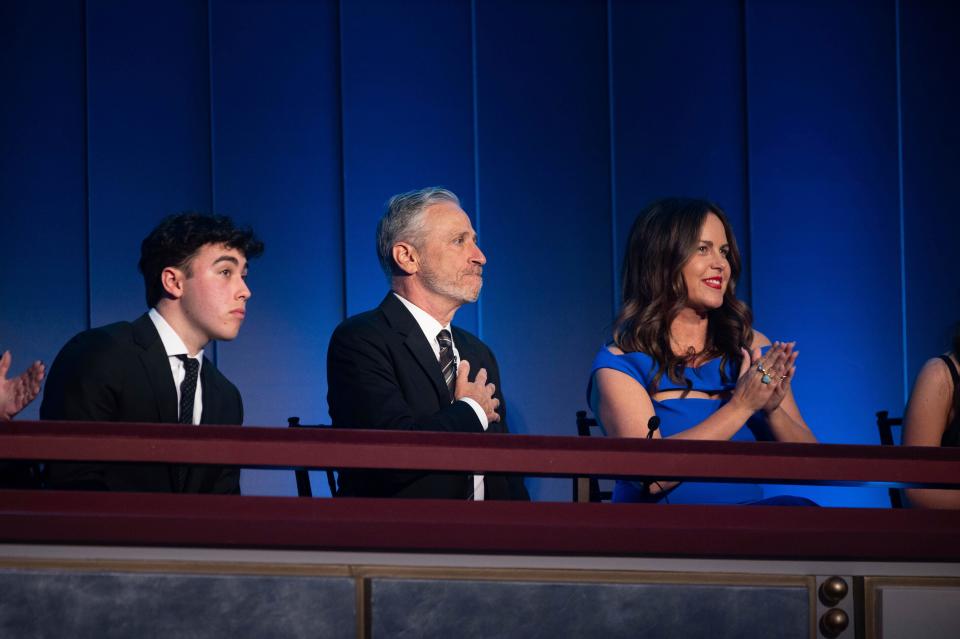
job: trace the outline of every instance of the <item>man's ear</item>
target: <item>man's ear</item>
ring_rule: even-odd
[[[183,271],[175,267],[165,267],[161,273],[161,282],[164,290],[171,298],[178,299],[183,295],[184,289],[184,281],[186,277]]]
[[[398,242],[393,246],[392,253],[393,259],[398,268],[410,276],[419,270],[419,256],[417,250],[413,245],[406,242]]]

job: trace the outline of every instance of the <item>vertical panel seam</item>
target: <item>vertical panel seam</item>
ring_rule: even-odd
[[[85,296],[86,329],[92,328],[92,278],[91,243],[92,239],[91,224],[90,183],[90,136],[89,107],[90,92],[89,87],[89,57],[88,50],[89,44],[88,3],[84,1],[82,14],[83,26],[82,30],[83,36],[82,48],[83,52],[83,112],[84,128],[83,135],[84,157],[83,177],[84,199],[84,257],[86,277]]]
[[[751,265],[749,272],[749,298],[750,306],[755,308],[753,294],[755,290],[754,284],[753,251],[752,241],[754,234],[753,223],[750,173],[751,169],[750,156],[750,124],[748,38],[747,0],[742,0],[740,4],[741,38],[742,105],[743,147],[743,175],[745,231],[746,235],[743,244],[747,252]]]
[[[362,574],[354,574],[355,586],[355,603],[356,635],[358,639],[369,639],[372,635],[372,607],[371,584],[370,579]]]
[[[895,35],[897,111],[897,146],[898,168],[898,211],[899,223],[901,310],[902,369],[903,401],[905,406],[908,400],[908,367],[907,316],[906,248],[905,243],[904,192],[903,136],[901,52],[900,0],[894,0]]]
[[[209,203],[212,214],[217,211],[216,200],[215,157],[214,104],[214,93],[213,86],[214,80],[213,57],[212,8],[212,0],[207,1],[207,43],[208,65],[208,137],[209,151],[208,155],[209,171],[209,183],[210,195]]]
[[[612,317],[616,318],[619,306],[618,285],[618,273],[616,256],[618,243],[617,230],[617,212],[616,153],[614,79],[614,64],[613,47],[612,0],[607,0],[606,6],[607,67],[609,155],[610,179],[609,183],[610,195],[610,252]]]
[[[471,44],[471,59],[473,138],[474,187],[475,199],[475,210],[474,214],[477,234],[482,238],[481,215],[480,179],[479,170],[479,124],[478,101],[478,76],[476,0],[471,0],[470,6]],[[482,296],[477,299],[476,313],[477,317],[477,336],[483,340],[483,300]]]
[[[214,121],[214,97],[213,84],[214,80],[213,63],[212,4],[212,0],[207,0],[207,40],[208,74],[208,155],[209,185],[209,200],[210,214],[217,213],[216,198],[215,162],[214,155],[215,144]],[[215,366],[219,367],[218,354],[219,356],[218,341],[212,341],[212,359]]]
[[[336,4],[337,16],[337,70],[338,136],[339,152],[340,222],[341,292],[341,319],[346,319],[348,312],[348,280],[347,271],[348,267],[347,248],[346,175],[344,135],[344,80],[343,49],[343,2],[341,0]]]

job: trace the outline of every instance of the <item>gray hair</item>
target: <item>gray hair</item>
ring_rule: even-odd
[[[388,279],[395,273],[397,268],[392,255],[393,246],[400,241],[408,242],[420,249],[423,233],[422,213],[431,205],[444,202],[450,202],[458,206],[461,205],[459,199],[452,191],[439,187],[429,187],[392,196],[387,204],[387,209],[377,225],[376,238],[377,255],[383,270]]]

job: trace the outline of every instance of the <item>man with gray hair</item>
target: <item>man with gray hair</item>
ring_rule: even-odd
[[[333,333],[328,350],[328,404],[334,427],[478,433],[508,433],[497,362],[489,348],[473,335],[450,324],[459,306],[478,299],[486,258],[478,246],[476,234],[455,193],[441,188],[426,188],[392,197],[377,229],[377,253],[391,290],[377,308],[345,320]],[[344,471],[340,473],[338,495],[349,496],[472,499],[530,499],[521,478],[515,476],[383,471]]]

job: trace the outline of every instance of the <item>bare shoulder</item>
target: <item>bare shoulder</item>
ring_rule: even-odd
[[[923,366],[912,389],[906,409],[904,424],[903,441],[904,445],[935,446],[940,445],[942,435],[948,424],[952,410],[953,382],[946,364],[941,358],[931,358]]]
[[[918,387],[922,386],[929,389],[939,388],[952,391],[952,377],[946,363],[938,357],[927,360],[918,375],[915,386]]]
[[[607,346],[607,350],[612,354],[617,355],[623,355],[624,351],[615,345],[611,344]]]
[[[767,336],[754,328],[753,335],[753,340],[751,345],[751,349],[760,348],[766,347],[771,345],[771,342]]]

